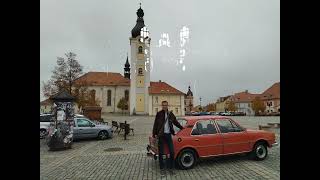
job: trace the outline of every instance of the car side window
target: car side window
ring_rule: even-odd
[[[90,122],[85,119],[77,119],[77,123],[78,127],[90,127]]]
[[[233,132],[240,132],[244,130],[235,123],[236,122],[231,121],[231,123],[233,127]]]
[[[192,132],[192,135],[199,135],[212,134],[216,134],[217,132],[217,131],[214,125],[213,121],[209,120],[199,120],[196,124]]]
[[[220,120],[216,120],[216,124],[217,123],[221,133],[225,133],[234,132],[234,128],[230,121],[231,120],[226,119],[222,119]]]

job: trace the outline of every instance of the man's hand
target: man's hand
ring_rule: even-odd
[[[157,138],[158,136],[157,135],[153,135],[153,138]]]

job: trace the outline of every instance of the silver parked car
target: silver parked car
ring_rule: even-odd
[[[52,117],[53,119],[53,115],[49,114],[40,114],[40,138],[44,138],[48,133],[48,131],[50,124],[53,120]]]
[[[113,132],[112,127],[107,125],[101,124],[97,124],[85,117],[78,117],[74,118],[73,137],[73,139],[84,139],[93,138],[104,139],[113,137]]]

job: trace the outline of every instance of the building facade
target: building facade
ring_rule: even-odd
[[[224,97],[220,97],[217,101],[215,105],[216,105],[216,112],[225,112],[227,111],[227,107],[230,96],[226,96]]]
[[[264,103],[266,107],[265,113],[280,113],[280,82],[278,82],[274,84],[269,88],[262,93],[261,96],[260,96]]]
[[[46,100],[40,102],[40,113],[51,113],[53,103],[50,99],[46,99]]]
[[[231,96],[230,100],[234,102],[237,110],[235,111],[240,112],[241,112],[247,115],[251,116],[255,114],[254,110],[252,108],[252,101],[260,94],[253,94],[248,92],[248,90],[246,90],[246,91],[238,93],[236,93],[232,96]]]
[[[149,100],[149,109],[150,115],[151,115],[155,116],[158,111],[162,110],[162,106],[161,105],[162,101],[167,101],[168,103],[168,107],[169,111],[171,111],[177,116],[184,116],[185,114],[185,105],[184,107],[185,98],[184,100],[185,95],[184,93],[174,88],[168,84],[160,81],[158,82],[151,82],[151,85],[149,89],[149,95],[150,93]]]

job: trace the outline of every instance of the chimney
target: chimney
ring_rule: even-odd
[[[245,90],[245,93],[248,93],[248,90]]]
[[[161,82],[161,80],[158,81]]]

